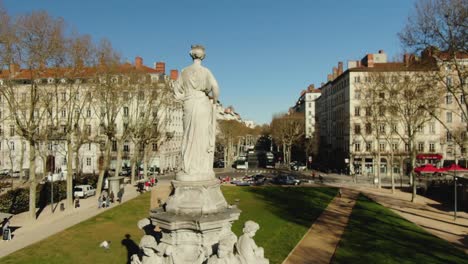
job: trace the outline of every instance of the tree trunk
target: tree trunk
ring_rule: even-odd
[[[380,149],[377,153],[377,181],[378,179],[377,188],[380,189],[381,189],[381,156]]]
[[[391,186],[392,194],[395,193],[395,182],[393,170],[394,164],[394,155],[392,151],[390,159],[390,170],[391,182]],[[387,168],[388,170],[388,165]]]
[[[415,202],[416,196],[416,187],[417,183],[416,178],[414,172],[415,165],[416,161],[416,155],[415,151],[412,150],[411,153],[411,172],[410,172],[412,184],[412,195],[411,202]]]
[[[117,158],[115,170],[115,177],[118,177],[122,166],[122,160],[123,144],[123,140],[118,140],[117,143]]]
[[[143,177],[145,181],[148,179],[148,157],[146,149],[146,146],[143,146]]]
[[[35,220],[36,218],[36,193],[37,185],[35,171],[35,159],[36,161],[35,152],[35,141],[30,139],[29,144],[29,169],[30,167],[29,176],[30,187],[29,200],[29,215],[31,220]]]
[[[67,147],[67,165],[66,186],[66,191],[67,195],[66,202],[66,208],[73,208],[73,170],[72,166],[73,156],[73,151],[72,147],[71,138],[67,138],[67,143],[66,141]]]
[[[23,165],[24,163],[25,146],[25,142],[22,140],[20,140],[21,144],[21,149],[20,160],[20,164],[19,172],[20,170],[19,181],[21,182],[23,181],[24,173]]]
[[[131,160],[131,184],[134,185],[136,184],[136,169],[137,153],[139,151],[135,151],[135,152]]]
[[[79,152],[80,148],[80,146],[75,146],[74,150],[73,150],[75,162],[75,170],[77,177],[80,177],[82,173],[80,158]]]
[[[97,184],[96,196],[98,197],[101,195],[103,184],[104,175],[107,170],[109,166],[110,156],[111,142],[110,140],[106,140],[105,146],[104,159],[102,167],[99,173],[99,176]]]

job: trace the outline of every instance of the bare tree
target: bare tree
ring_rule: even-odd
[[[464,122],[465,128],[461,132],[462,136],[455,138],[457,144],[461,145],[462,155],[466,156],[466,152],[468,148],[468,111],[468,100],[466,100],[468,93],[467,85],[468,73],[468,57],[467,44],[468,36],[467,34],[468,4],[466,0],[419,0],[415,5],[414,12],[408,19],[406,25],[399,35],[401,41],[405,47],[415,52],[422,51],[423,59],[439,66],[439,70],[431,72],[431,78],[427,78],[428,82],[438,84],[435,88],[440,89],[445,93],[447,97],[452,97],[457,109],[447,109],[453,111],[455,115],[459,115]],[[438,108],[444,109],[443,103],[437,108],[427,108],[426,110],[444,126],[449,133],[455,134],[452,127],[446,121],[436,114]]]
[[[27,15],[20,16],[12,23],[4,14],[1,20],[7,23],[2,25],[1,36],[2,65],[10,65],[9,70],[0,91],[6,100],[18,133],[29,143],[29,159],[30,175],[29,179],[30,189],[29,205],[31,220],[36,218],[36,188],[37,184],[36,177],[36,146],[38,142],[42,116],[44,112],[39,99],[45,94],[41,80],[45,73],[47,65],[55,63],[60,50],[63,37],[64,25],[62,20],[51,18],[46,12],[34,12]],[[24,66],[25,70],[19,71],[19,66]]]
[[[428,75],[426,70],[431,70],[424,67],[422,71],[417,71],[418,68],[409,68],[404,71],[396,71],[385,74],[385,78],[377,78],[378,84],[389,99],[384,101],[386,111],[388,111],[388,116],[391,116],[395,123],[392,132],[397,134],[406,145],[411,161],[411,180],[413,188],[412,195],[412,201],[414,202],[416,195],[416,183],[413,169],[416,162],[416,150],[415,143],[420,129],[428,122],[432,120],[431,115],[424,109],[429,108],[436,108],[440,103],[440,94],[431,89],[434,85],[427,81]]]
[[[234,157],[234,151],[236,148],[236,140],[239,146],[239,137],[244,136],[246,133],[247,127],[246,129],[245,125],[235,120],[218,120],[218,130],[217,141],[222,147],[224,151],[224,155],[225,167],[228,167],[232,165]]]
[[[270,126],[271,128],[273,138],[282,145],[285,165],[291,163],[291,151],[292,145],[302,138],[305,132],[304,129],[304,116],[299,113],[292,113],[290,114],[282,114],[274,116]]]

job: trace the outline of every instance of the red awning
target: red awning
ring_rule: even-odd
[[[449,172],[462,171],[466,171],[464,172],[468,171],[468,169],[462,167],[457,164],[452,164],[448,167],[445,167],[440,170],[442,171]]]
[[[424,165],[416,168],[413,170],[417,173],[435,173],[441,171],[439,170],[441,169],[437,168],[431,164],[426,164]]]
[[[436,154],[430,153],[432,154],[418,154],[416,157],[416,159],[421,160],[440,160],[444,157],[440,154]]]

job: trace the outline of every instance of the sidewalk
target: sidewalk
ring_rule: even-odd
[[[460,248],[468,254],[468,213],[464,212],[457,212],[457,221],[454,220],[453,211],[449,211],[443,210],[442,205],[438,202],[425,197],[418,195],[414,203],[411,200],[411,193],[403,192],[397,189],[393,195],[389,189],[380,189],[365,187],[350,187],[348,188],[353,188],[362,192],[367,196],[377,202],[390,209],[404,218],[420,226],[430,233],[447,241]]]
[[[60,211],[59,207],[56,208],[54,213],[52,213],[50,205],[48,205],[34,222],[29,221],[29,212],[25,212],[14,216],[11,220],[11,227],[14,228],[13,235],[13,239],[10,241],[0,241],[0,257],[2,257],[48,237],[76,224],[88,219],[100,213],[116,206],[117,205],[111,205],[111,207],[98,209],[97,195],[89,198],[80,200],[80,207],[76,208],[68,209],[64,211]],[[138,194],[135,187],[128,183],[124,188],[123,203],[136,197]]]
[[[302,239],[291,252],[283,263],[284,264],[326,263],[329,263],[333,256],[336,248],[346,227],[357,197],[359,192],[350,189],[342,188],[342,197],[335,197],[318,219],[314,222],[309,230]]]

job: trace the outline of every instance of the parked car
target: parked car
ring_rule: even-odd
[[[239,170],[239,169],[243,169],[244,170],[248,169],[248,162],[239,160],[237,160],[235,164],[235,168]]]
[[[289,175],[279,175],[279,176],[274,177],[272,182],[276,184],[285,185],[298,185],[302,182],[294,177],[295,176]]]
[[[11,177],[20,177],[20,173],[22,172],[18,171],[14,171],[12,172],[11,173]]]
[[[266,176],[260,174],[256,174],[258,175],[253,176],[253,179],[254,185],[261,185],[265,184],[266,180],[267,180]]]
[[[222,160],[218,160],[213,163],[213,168],[224,168],[224,161]]]
[[[74,197],[86,198],[90,196],[94,196],[96,193],[96,189],[90,185],[79,185],[74,187]]]
[[[0,171],[0,176],[10,176],[11,174],[11,170],[7,169],[3,169],[1,170]]]

